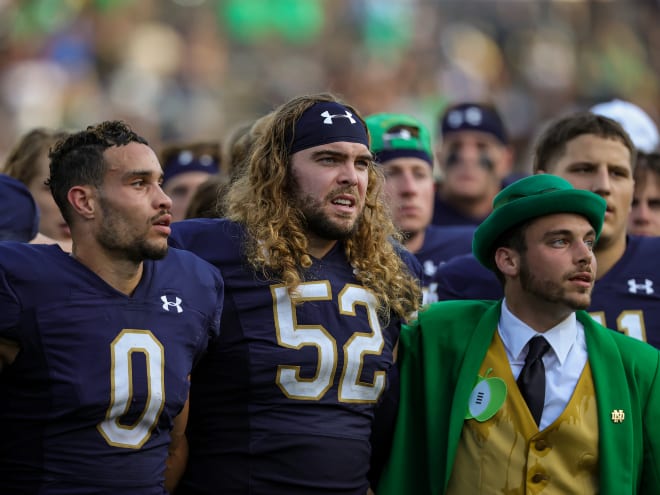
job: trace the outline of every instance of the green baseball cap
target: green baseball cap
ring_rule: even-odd
[[[404,157],[418,157],[433,166],[433,156],[430,133],[426,127],[417,119],[409,115],[389,113],[379,113],[368,116],[365,120],[371,136],[371,149],[378,163],[383,163],[392,159]]]
[[[589,191],[576,189],[566,180],[558,176],[550,174],[537,174],[520,179],[505,188],[493,199],[493,211],[478,227],[474,234],[472,246],[473,254],[481,264],[490,269],[494,270],[494,246],[499,237],[510,229],[528,220],[557,213],[574,213],[586,217],[596,232],[596,238],[600,235],[606,209],[606,201],[601,197]]]

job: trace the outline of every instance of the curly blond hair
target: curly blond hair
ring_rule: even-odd
[[[306,110],[318,102],[338,102],[345,106],[366,126],[365,122],[356,110],[340,101],[333,94],[323,93],[295,98],[276,109],[263,132],[254,143],[244,173],[235,180],[226,196],[226,217],[245,225],[248,235],[246,254],[253,267],[269,279],[276,279],[287,286],[290,293],[295,294],[297,288],[304,278],[303,271],[313,263],[308,251],[308,241],[302,214],[286,194],[290,171],[289,140],[297,121]],[[373,162],[369,166],[365,206],[363,216],[356,231],[344,243],[346,257],[355,269],[358,281],[373,292],[378,301],[381,316],[387,318],[392,312],[405,319],[418,309],[422,297],[419,284],[396,251],[395,242],[402,239],[394,226],[382,197],[383,175]]]

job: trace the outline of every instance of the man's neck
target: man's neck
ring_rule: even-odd
[[[520,287],[513,288],[510,286],[505,288],[505,293],[507,305],[512,314],[531,328],[538,332],[543,333],[559,324],[567,318],[574,310],[564,304],[560,304],[553,301],[549,301],[528,293]]]
[[[109,285],[118,291],[130,296],[134,291],[141,279],[144,265],[142,262],[136,263],[132,261],[114,259],[98,248],[93,250],[83,249],[78,249],[74,242],[72,256],[92,271]]]

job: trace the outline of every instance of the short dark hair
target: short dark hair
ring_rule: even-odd
[[[568,142],[582,135],[591,134],[603,138],[617,140],[626,146],[630,152],[631,160],[631,168],[634,169],[636,158],[636,149],[630,137],[619,123],[609,118],[589,112],[578,112],[554,121],[541,135],[534,148],[534,159],[533,168],[534,172],[544,171],[552,173],[556,162],[564,153]]]
[[[69,189],[77,185],[91,185],[97,187],[102,185],[107,169],[107,163],[104,158],[103,154],[106,149],[115,146],[122,146],[134,142],[148,145],[147,140],[136,134],[128,125],[121,121],[105,121],[93,126],[88,126],[86,130],[70,134],[56,143],[49,153],[50,161],[50,176],[47,183],[56,202],[65,220],[70,223],[72,217],[69,203],[67,197]]]
[[[524,254],[527,250],[527,245],[525,237],[525,233],[532,222],[538,219],[538,217],[536,217],[516,225],[501,234],[495,242],[494,242],[491,254],[493,258],[498,248],[505,247],[513,249],[520,254]],[[502,285],[504,285],[505,279],[504,275],[498,268],[496,263],[493,263],[494,267],[493,271]]]
[[[644,171],[648,170],[652,172],[657,175],[660,175],[660,153],[656,152],[647,153],[638,150],[637,155],[636,165],[635,172]],[[637,174],[634,178],[637,179]]]

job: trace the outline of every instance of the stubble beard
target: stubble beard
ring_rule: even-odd
[[[303,194],[294,179],[292,190],[294,205],[302,214],[305,229],[312,234],[320,238],[328,240],[345,240],[350,238],[357,232],[362,216],[362,212],[351,224],[343,224],[333,220],[323,211],[323,202],[309,195]],[[335,196],[344,191],[333,191],[327,197]]]
[[[520,281],[522,289],[526,292],[552,303],[560,303],[565,305],[574,310],[584,310],[588,308],[591,303],[591,290],[585,290],[583,298],[572,297],[568,295],[566,290],[557,283],[552,281],[542,281],[535,277],[523,256],[521,260],[520,275]]]
[[[100,200],[100,205],[104,217],[104,221],[98,234],[97,241],[106,250],[120,254],[124,258],[135,263],[139,263],[147,259],[156,260],[162,259],[166,256],[168,249],[167,243],[158,244],[147,239],[149,228],[152,224],[153,219],[149,220],[146,231],[142,234],[136,235],[131,232],[125,221],[123,221],[120,215],[104,198]]]

